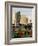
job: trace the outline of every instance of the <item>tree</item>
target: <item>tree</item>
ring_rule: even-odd
[[[20,23],[20,19],[21,17],[20,12],[19,10],[16,14],[16,23]]]

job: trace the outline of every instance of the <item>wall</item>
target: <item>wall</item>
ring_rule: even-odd
[[[6,0],[0,0],[0,46],[6,46],[4,45],[5,38],[4,35],[6,34],[4,32],[5,31],[5,27],[4,26],[5,25],[5,21],[4,20],[6,20],[4,18],[5,17],[5,7],[4,6],[5,6],[5,2]],[[28,3],[30,2],[30,3],[38,3],[38,0],[10,0],[10,1],[16,1],[16,2],[28,2]],[[38,43],[32,43],[32,44],[18,44],[18,45],[13,45],[13,46],[38,46]],[[37,27],[37,30],[38,30],[38,27]],[[38,24],[37,25],[38,26]],[[8,0],[9,1],[9,0]],[[37,17],[38,17],[38,16]],[[38,19],[38,18],[37,18]],[[37,23],[38,23],[38,22]],[[38,32],[37,32],[38,33]],[[37,36],[38,36],[38,35]],[[10,46],[11,46],[11,45]]]

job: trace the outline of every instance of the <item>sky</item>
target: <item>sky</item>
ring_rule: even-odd
[[[13,10],[16,12],[20,11],[21,13],[21,15],[25,15],[29,17],[31,20],[32,18],[32,8],[21,8],[13,7]]]

